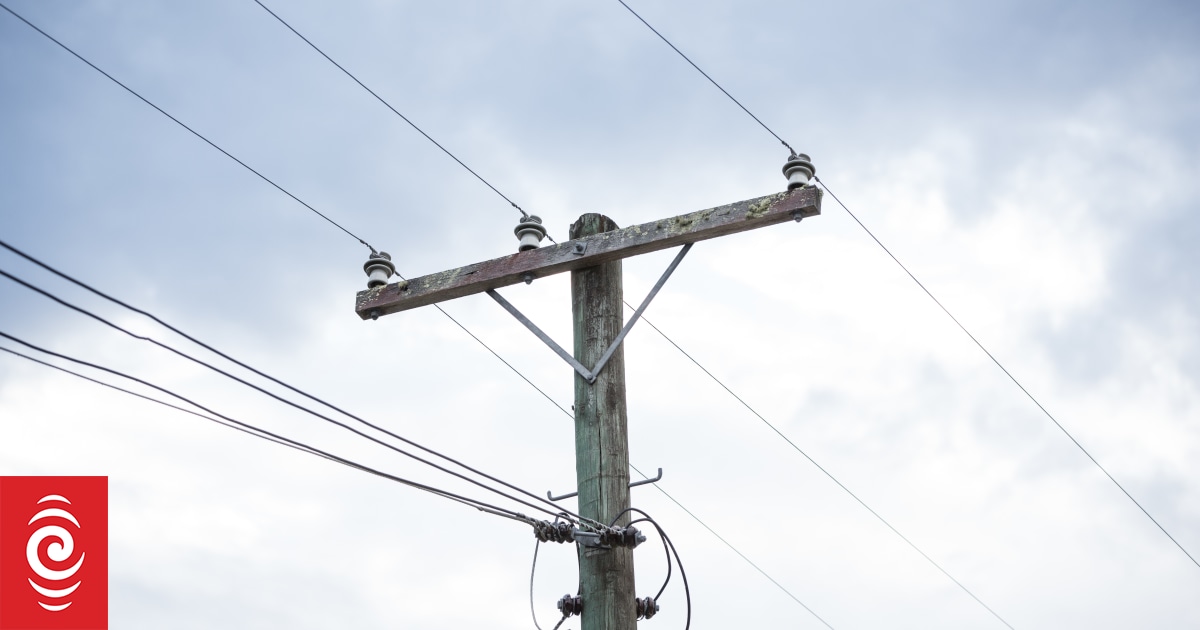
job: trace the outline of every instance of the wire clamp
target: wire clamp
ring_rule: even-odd
[[[551,522],[542,520],[538,520],[533,523],[535,537],[542,542],[553,542],[560,543],[574,542],[579,531],[574,529],[570,523],[563,521],[559,521]]]
[[[607,528],[599,532],[586,532],[575,528],[573,534],[574,540],[586,548],[607,549],[614,547],[622,547],[635,548],[647,539],[636,527],[629,526],[622,528]]]

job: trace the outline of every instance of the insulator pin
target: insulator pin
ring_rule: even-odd
[[[372,255],[363,266],[365,272],[368,276],[368,281],[367,286],[370,289],[386,285],[389,279],[395,272],[395,265],[391,262],[391,258],[389,254],[385,252],[379,252]]]
[[[809,185],[810,180],[815,176],[815,168],[811,161],[811,158],[806,154],[793,154],[785,164],[783,168],[783,173],[788,181],[788,191]]]
[[[533,215],[529,215],[518,224],[514,230],[515,235],[519,240],[519,252],[522,252],[538,248],[542,239],[546,236],[547,232],[543,226],[540,217]]]

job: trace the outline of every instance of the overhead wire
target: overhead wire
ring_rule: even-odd
[[[666,544],[666,538],[659,536],[663,543],[666,556],[666,563],[667,567],[666,576],[663,584],[653,599],[657,601],[665,590],[670,581],[672,573],[672,559],[670,547]],[[616,523],[621,516],[630,512],[632,508],[621,511],[611,522],[610,526]],[[640,520],[651,520],[647,518],[642,519],[634,519],[627,525],[632,526]],[[657,522],[653,524],[658,528]]]
[[[664,36],[623,0],[618,0],[627,10],[665,43],[733,102],[792,153],[796,153],[789,143],[788,143],[763,122],[723,87]]]
[[[652,483],[653,487],[727,547],[790,598],[832,630],[831,626],[798,597],[753,561],[691,510],[667,491],[658,483]],[[652,479],[630,462],[629,467],[646,481]],[[559,406],[563,413],[573,420],[575,416]],[[646,321],[643,316],[642,321]]]
[[[528,218],[528,213],[520,206],[485,179],[408,118],[344,67],[327,54],[319,47],[266,5],[260,0],[253,0],[262,8],[284,26],[307,44],[314,50],[340,70],[377,100],[456,162],[521,213],[523,218]]]
[[[101,298],[147,318],[193,343],[257,375],[384,434],[465,469],[489,480],[559,509],[560,507],[540,496],[522,489],[514,485],[378,425],[268,374],[228,354],[172,325],[150,312],[133,306],[72,276],[0,239],[0,246],[45,270]],[[1,270],[0,274],[65,306],[114,327],[114,325],[63,301]],[[489,347],[447,313],[448,318],[491,351]],[[179,354],[177,351],[151,339],[142,339]]]
[[[10,8],[0,1],[0,8],[4,9],[27,25],[136,97],[205,142],[293,199],[314,212],[344,232],[352,236],[368,247],[374,253],[378,252],[375,248],[298,197],[193,129],[99,67]],[[481,340],[439,306],[435,305],[438,310],[511,368],[517,371],[493,351]],[[521,375],[532,386],[553,402],[547,395]],[[529,494],[545,501],[539,495]],[[555,402],[556,406],[562,407]]]
[[[377,100],[398,116],[514,207],[521,211],[524,216],[529,216],[523,209],[430,136],[368,86],[260,0],[253,0],[257,4],[289,30],[345,74]],[[656,484],[656,488],[721,541],[795,601],[824,623],[822,619],[798,598],[707,525],[698,517]],[[486,349],[567,416],[574,419],[573,415],[469,330],[443,310],[438,304],[433,305]],[[791,146],[759,120],[710,77],[692,63],[695,67],[744,110],[791,151]],[[631,468],[645,478],[649,478],[631,464]],[[684,58],[691,62],[683,53],[675,49]],[[629,10],[640,19],[634,11],[626,5]],[[552,236],[547,235],[552,242],[556,242]],[[401,275],[397,274],[402,280],[406,279]],[[670,45],[675,48],[670,42],[663,38]],[[648,23],[645,24],[653,30]]]
[[[260,177],[285,194],[307,208],[314,209],[310,205],[231,154],[198,133],[106,72],[76,52],[0,2],[0,6],[29,26],[85,63],[137,97],[141,100],[206,142],[211,146]],[[434,304],[435,308],[479,343],[490,353],[503,363],[550,402],[569,415],[561,405],[533,383],[439,305]],[[361,239],[358,239],[375,254],[377,250]],[[328,220],[327,216],[313,209],[318,215]],[[348,233],[346,229],[330,220],[337,227]]]
[[[655,482],[654,487],[669,500],[677,506],[765,578],[773,584],[787,596],[832,630],[830,625],[798,597],[749,558],[730,542],[713,529],[698,516],[676,499],[659,485]],[[631,468],[645,479],[650,479],[647,475],[631,464]]]
[[[328,453],[319,449],[307,445],[232,419],[213,411],[175,393],[148,382],[102,366],[81,361],[68,356],[52,352],[36,346],[16,337],[0,331],[1,336],[41,352],[111,373],[159,390],[170,395],[223,418],[226,422],[221,421],[169,403],[109,384],[14,351],[1,347],[1,350],[15,355],[112,389],[141,398],[221,424],[267,440],[305,452],[373,474],[432,492],[441,496],[453,499],[484,511],[526,522],[531,521],[522,514],[504,510],[495,506],[419,484],[399,478]],[[94,293],[150,318],[158,323],[208,349],[242,366],[261,374],[256,370],[198,340],[170,325],[151,313],[137,309],[92,287],[5,243],[0,240],[0,245],[20,255],[50,271]],[[0,269],[0,275],[39,293],[67,307],[82,313],[118,329],[127,334],[133,335],[128,331],[81,308],[71,304]],[[671,573],[671,553],[676,554],[676,562],[678,562],[678,555],[673,546],[657,524],[653,523],[663,537],[668,563],[667,577],[654,600],[658,599],[669,582]],[[155,340],[144,337],[134,336],[140,339],[150,341],[156,345],[166,346]],[[294,389],[268,375],[263,374],[267,378]],[[687,590],[686,575],[681,574]],[[534,562],[536,568],[536,557],[537,553],[535,547]],[[690,623],[690,593],[689,596],[689,625]],[[533,576],[531,571],[531,589]],[[559,513],[556,518],[564,515]],[[673,501],[674,499],[667,495]]]
[[[114,375],[156,390],[223,420],[230,425],[235,425],[246,433],[295,448],[404,485],[450,499],[489,513],[529,524],[535,521],[524,514],[384,472],[341,457],[304,443],[238,420],[213,410],[171,390],[135,376],[107,367],[43,348],[0,330],[0,336],[37,352]],[[101,382],[9,349],[0,348],[10,354],[36,362],[108,387],[178,409],[188,411],[161,401]],[[209,420],[214,420],[202,414],[187,412]]]
[[[870,506],[804,450],[736,393],[673,340],[643,317],[644,321],[695,365],[808,461],[914,550],[979,604],[1008,627],[1013,627],[956,578]]]
[[[641,518],[631,520],[629,525],[641,522],[648,522],[653,525],[673,556],[683,582],[687,607],[687,614],[685,630],[689,630],[692,616],[692,604],[690,594],[690,588],[684,568],[678,553],[673,543],[659,524],[643,510],[636,508],[630,507],[617,514],[611,521],[610,526],[614,525],[625,513],[635,513],[641,515]],[[832,630],[831,626],[814,613],[814,616]]]
[[[825,182],[813,177],[845,211],[883,250],[904,272],[951,320],[1008,378],[1055,425],[1131,502],[1199,568],[1200,564],[1194,556],[1136,499],[1132,495],[1042,404],[951,312],[880,240],[840,199]]]
[[[521,211],[523,215],[527,216],[524,210],[444,147],[421,129],[352,73],[334,59],[289,23],[259,0],[253,0],[278,21],[380,102],[429,140],[514,207]],[[730,543],[714,531],[698,517],[656,484],[656,488],[721,541],[795,601],[824,623],[822,619],[797,597],[754,563]],[[435,304],[434,306],[479,343],[493,355],[566,415],[574,420],[574,415],[569,412],[525,376],[464,326]],[[759,120],[719,85],[698,67],[692,64],[695,67],[736,103],[791,151],[790,145]],[[667,41],[664,36],[663,40],[691,63],[690,59]],[[631,467],[645,478],[649,478],[631,464]],[[641,19],[631,8],[625,5],[636,16]],[[557,242],[551,237],[551,242]],[[404,276],[398,276],[404,281]],[[645,24],[653,30],[648,23]]]
[[[807,610],[811,610],[797,597],[746,556],[731,543],[721,536],[699,517],[680,502],[656,484],[657,489],[755,569]],[[437,309],[476,341],[552,404],[570,418],[575,418],[572,414],[497,353],[478,337],[438,305],[434,305]],[[177,119],[132,90],[101,69],[30,22],[0,2],[0,6],[34,29],[125,89],[190,131],[192,130]],[[261,177],[286,194],[306,207],[310,206],[288,191],[255,171],[243,162],[193,131],[199,137],[235,161]],[[648,479],[649,477],[631,465],[637,473]],[[374,248],[368,245],[374,253]]]
[[[200,133],[143,96],[81,55],[1,2],[0,7],[54,43],[89,66],[178,125],[251,172],[343,232],[355,239],[374,254],[378,251],[363,239],[315,208],[294,195],[271,179],[227,151]]]
[[[29,26],[138,98],[201,139],[220,152],[260,177],[276,188],[367,246],[374,253],[378,252],[375,248],[313,208],[293,194],[189,127],[76,52],[0,2],[0,6]],[[655,486],[659,491],[760,573],[803,607],[811,612],[808,606],[739,550],[731,543],[720,535],[692,511],[656,484]],[[497,353],[478,337],[438,305],[434,305],[437,309],[487,350],[568,417],[575,418],[572,414]],[[520,210],[524,216],[525,211],[502,194],[504,199]],[[631,468],[645,479],[650,478],[631,464]],[[548,235],[552,243],[556,241]]]
[[[110,389],[170,408],[188,414],[258,437],[307,453],[318,455],[331,461],[336,461],[324,455],[272,437],[257,433],[251,430],[171,403],[108,383],[62,367],[13,350],[9,348],[0,347],[0,351],[7,353],[76,377]]]
[[[137,340],[145,341],[204,367],[298,410],[341,428],[386,448],[508,499],[550,515],[565,511],[583,526],[597,523],[566,510],[542,497],[524,490],[478,471],[424,446],[420,449],[457,464],[491,480],[496,481],[551,507],[553,510],[517,497],[463,474],[447,468],[314,410],[286,398],[151,337],[137,334],[86,309],[71,303],[0,268],[0,275],[65,307],[84,315]],[[414,442],[358,418],[361,423],[415,446],[419,446]]]
[[[846,492],[911,547],[1004,625],[1012,629],[1011,625],[1001,616],[961,582],[953,576],[850,490],[835,477],[756,411],[660,330],[650,324],[654,329],[756,416],[765,423],[791,446]],[[616,0],[697,71],[708,80],[756,122],[789,149],[792,155],[796,153],[793,148],[710,76],[623,0]]]
[[[535,539],[535,544],[531,568],[529,596],[531,616],[536,630],[542,630],[537,618],[534,600],[534,579],[536,571],[538,552],[543,541],[539,539]],[[555,625],[553,630],[557,630],[570,615],[565,610],[562,619]]]
[[[882,242],[820,179],[814,176],[814,180],[820,184],[851,217],[920,288],[987,356],[1043,413],[1067,437],[1165,536],[1181,550],[1193,564],[1200,568],[1200,562],[1154,517],[1148,511],[1044,406],[1041,402],[1012,375],[1001,363],[933,294]],[[769,131],[771,130],[753,114],[688,58],[622,0],[617,0],[624,6],[690,64],[744,110],[752,118]],[[772,130],[772,135],[780,139]]]
[[[537,618],[534,596],[534,577],[535,579],[538,552],[542,543],[541,541],[535,538],[534,543],[534,550],[531,568],[529,595],[530,609],[533,622],[536,630],[542,630]]]

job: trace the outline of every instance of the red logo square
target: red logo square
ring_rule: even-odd
[[[0,477],[0,630],[108,630],[108,477]]]

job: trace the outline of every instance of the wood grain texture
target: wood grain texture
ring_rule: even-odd
[[[793,191],[775,194],[625,228],[594,234],[574,236],[569,241],[363,291],[357,294],[355,311],[364,319],[398,312],[519,283],[529,274],[536,278],[598,265],[641,254],[793,220],[795,216],[805,217],[820,214],[821,193],[815,188],[801,188]]]
[[[624,350],[619,346],[593,384],[575,372],[576,462],[580,515],[606,524],[630,505]],[[574,340],[574,356],[585,365],[595,365],[623,327],[622,262],[617,260],[573,271],[571,279]],[[580,569],[583,603],[581,630],[636,630],[633,549],[623,548],[603,550],[580,548]],[[618,227],[609,218],[596,214],[584,214],[571,228],[572,238],[613,232]],[[617,523],[622,526],[630,521],[626,514]]]

